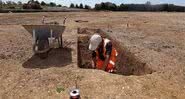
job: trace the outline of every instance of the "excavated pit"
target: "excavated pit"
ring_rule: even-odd
[[[95,33],[97,33],[101,35],[103,37],[109,38],[112,41],[113,45],[117,50],[119,54],[117,58],[116,66],[117,70],[116,74],[127,75],[127,76],[131,75],[135,75],[139,76],[141,75],[152,74],[154,71],[146,65],[146,63],[141,62],[130,52],[125,48],[121,48],[119,44],[120,43],[116,41],[111,38],[101,30],[99,29],[92,29],[84,28],[80,29],[79,27],[78,32],[78,66],[81,68],[91,69],[92,68],[91,61],[91,51],[88,50],[88,45],[90,37]]]

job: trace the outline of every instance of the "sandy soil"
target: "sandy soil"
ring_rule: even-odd
[[[0,93],[0,98],[5,99],[56,99],[65,99],[69,98],[69,91],[75,84],[76,79],[78,78],[78,85],[80,89],[82,99],[124,99],[122,98],[130,99],[185,99],[185,48],[185,13],[163,13],[117,12],[68,12],[60,13],[32,13],[16,14],[12,13],[8,14],[0,14]],[[140,61],[146,64],[146,66],[156,71],[150,74],[139,76],[133,75],[127,76],[114,74],[110,74],[100,70],[86,69],[77,68],[77,27],[86,28],[99,28],[103,30],[115,40],[121,43],[122,47],[129,51]],[[41,24],[42,15],[47,15],[47,22],[56,21],[62,24],[64,17],[67,17],[66,31],[64,33],[65,48],[51,51],[48,58],[46,60],[42,60],[32,54],[32,36],[21,26],[27,24]],[[58,88],[66,89],[60,93],[55,90]],[[84,20],[80,22],[75,22],[75,20]],[[106,32],[111,30],[113,32]]]

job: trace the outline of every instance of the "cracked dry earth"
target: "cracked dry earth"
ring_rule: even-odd
[[[185,13],[168,13],[164,12],[160,13],[140,12],[65,12],[51,13],[18,13],[0,14],[0,98],[5,99],[69,99],[69,91],[75,84],[76,78],[81,92],[81,98],[84,99],[185,99],[185,21]],[[121,48],[127,52],[138,61],[154,71],[150,74],[140,75],[124,75],[110,74],[100,70],[78,68],[77,62],[78,63],[77,57],[78,53],[77,48],[77,43],[78,37],[77,28],[101,29],[105,32],[113,39],[119,43]],[[56,21],[62,24],[64,17],[67,17],[66,29],[63,35],[64,41],[64,48],[50,51],[48,59],[42,60],[32,54],[32,36],[21,26],[27,24],[41,24],[42,15],[48,16],[46,18],[47,22]],[[55,90],[60,86],[64,89],[60,94]],[[83,20],[81,21],[75,21],[77,20]]]

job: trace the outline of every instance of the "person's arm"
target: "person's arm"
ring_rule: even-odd
[[[106,55],[106,56],[103,67],[102,66],[102,70],[104,70],[105,71],[107,66],[109,62],[110,55]]]
[[[95,69],[96,67],[96,58],[92,58],[91,65],[92,63],[92,68]]]
[[[112,43],[110,41],[106,46],[106,55],[103,67],[101,68],[104,70],[106,70],[107,65],[109,64],[109,60],[111,55],[112,49]]]
[[[91,59],[92,68],[94,68],[95,70],[96,66],[96,52],[94,50],[92,53],[92,61]]]

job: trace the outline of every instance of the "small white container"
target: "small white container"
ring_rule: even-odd
[[[74,89],[70,91],[70,99],[81,99],[80,96],[80,90],[78,89]]]

